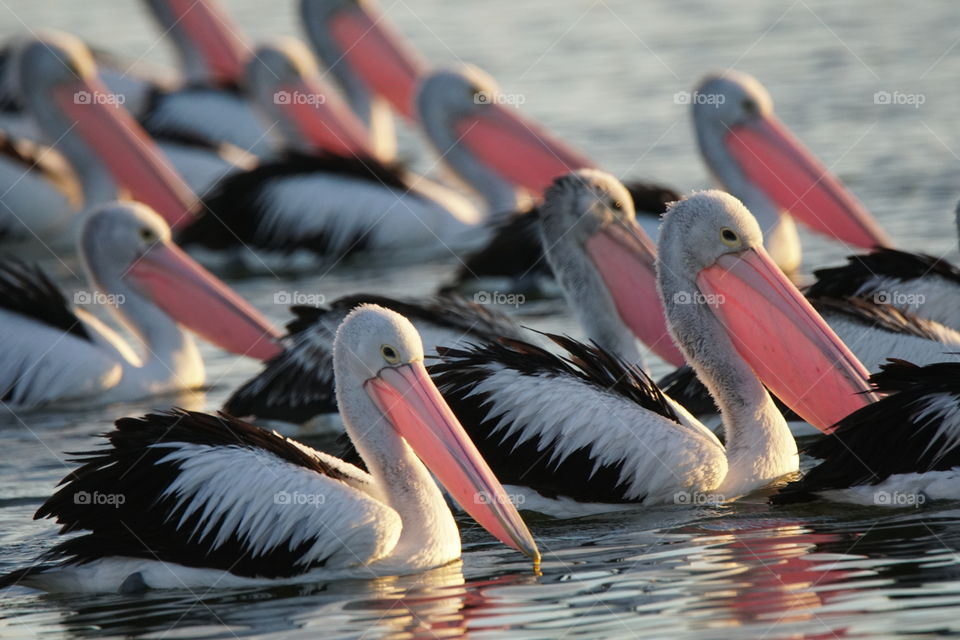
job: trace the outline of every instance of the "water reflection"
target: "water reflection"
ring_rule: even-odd
[[[136,596],[69,597],[20,593],[0,604],[0,615],[11,629],[56,629],[73,637],[206,637],[352,637],[360,633],[385,638],[453,637],[503,633],[513,637],[548,637],[604,634],[650,637],[695,635],[699,637],[760,636],[771,638],[843,637],[902,628],[917,632],[956,627],[960,611],[959,510],[891,512],[874,509],[852,511],[842,520],[807,511],[773,517],[764,506],[747,504],[693,512],[673,509],[617,515],[614,523],[606,519],[543,523],[544,574],[538,578],[513,553],[466,531],[465,565],[460,562],[419,575],[253,589],[159,593]]]

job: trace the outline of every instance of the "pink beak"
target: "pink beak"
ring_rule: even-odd
[[[276,341],[280,336],[266,319],[226,285],[198,264],[173,244],[158,243],[141,256],[129,269],[125,277],[132,279],[149,298],[175,320],[206,340],[232,353],[265,360],[279,354],[282,350]]]
[[[365,3],[357,3],[334,16],[330,22],[330,32],[344,53],[344,57],[375,94],[382,96],[401,114],[410,121],[416,121],[414,102],[416,87],[426,65],[421,59],[392,28],[382,15],[374,14],[374,10]]]
[[[464,509],[481,525],[504,543],[534,559],[535,564],[539,564],[540,554],[528,529],[504,490],[431,380],[422,362],[416,362],[382,369],[377,376],[366,381],[365,387],[372,400],[395,429]]]
[[[128,191],[133,199],[150,205],[174,229],[184,226],[193,220],[193,213],[199,201],[150,137],[97,78],[86,78],[55,88],[54,98],[67,116],[73,120],[76,131],[104,163],[119,185]]]
[[[455,127],[462,141],[482,163],[496,171],[504,180],[527,189],[539,197],[555,178],[582,168],[588,168],[596,166],[538,125],[521,117],[514,109],[498,104],[486,104],[461,120]]]
[[[587,242],[587,253],[599,271],[621,318],[634,334],[664,360],[676,367],[685,363],[685,359],[673,340],[667,327],[664,309],[657,289],[656,263],[657,251],[653,242],[635,222],[629,225],[611,224],[592,236]]]
[[[813,230],[858,247],[869,248],[880,246],[891,246],[890,240],[873,217],[830,171],[825,167],[771,114],[747,124],[735,127],[728,132],[725,138],[726,146],[750,180],[779,207],[788,212]]]
[[[739,354],[773,393],[805,420],[825,433],[830,433],[839,420],[876,399],[868,383],[868,372],[775,264],[763,248],[750,248],[736,255],[723,255],[714,265],[700,271],[697,282],[702,293],[713,297],[712,311],[724,327]]]
[[[244,64],[249,48],[240,35],[240,28],[222,8],[217,0],[167,0],[167,3],[177,22],[203,57],[208,72],[214,82],[238,82],[242,76]]]
[[[346,156],[375,157],[364,125],[337,94],[315,81],[303,81],[293,85],[278,87],[277,96],[283,96],[287,100],[278,104],[293,124],[295,124],[303,139],[310,143],[319,150]]]

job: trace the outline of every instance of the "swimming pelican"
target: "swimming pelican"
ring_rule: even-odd
[[[739,198],[757,219],[765,238],[765,246],[781,268],[788,274],[795,272],[800,266],[801,250],[793,218],[817,232],[858,247],[869,248],[891,246],[890,240],[878,223],[856,198],[776,117],[770,95],[759,81],[745,73],[730,70],[706,76],[694,90],[691,101],[693,121],[701,154],[712,173],[725,190]]]
[[[118,420],[116,430],[106,436],[112,446],[87,453],[82,467],[38,510],[36,517],[54,517],[65,531],[86,532],[65,540],[44,555],[61,562],[23,569],[0,579],[0,585],[17,584],[54,591],[135,592],[149,589],[240,586],[285,581],[311,581],[415,573],[456,561],[461,553],[459,530],[433,476],[491,534],[539,562],[537,546],[512,503],[428,377],[423,364],[423,348],[413,325],[397,314],[369,304],[352,311],[337,331],[334,360],[338,401],[348,431],[369,469],[368,473],[331,456],[232,418],[179,411]]]
[[[134,347],[85,309],[71,305],[43,273],[19,263],[0,263],[0,318],[4,327],[0,341],[0,360],[4,364],[0,380],[0,397],[7,409],[29,409],[67,400],[109,402],[198,387],[204,382],[204,366],[198,349],[188,330],[229,351],[250,357],[269,358],[279,353],[272,327],[259,313],[175,246],[166,223],[146,206],[136,203],[111,203],[92,210],[82,230],[78,248],[92,289],[78,292],[73,298],[80,304],[100,303],[138,340]]]
[[[698,193],[674,205],[664,217],[657,267],[660,294],[671,334],[721,408],[726,445],[663,393],[641,372],[605,351],[557,337],[556,341],[569,352],[564,358],[516,341],[441,352],[442,362],[432,370],[437,385],[505,485],[525,498],[525,508],[565,516],[608,510],[631,505],[681,502],[694,494],[723,496],[727,500],[770,485],[798,468],[797,448],[789,429],[763,385],[813,425],[826,431],[842,416],[870,402],[866,371],[764,252],[759,226],[739,201],[720,191]],[[621,255],[607,251],[611,264]]]

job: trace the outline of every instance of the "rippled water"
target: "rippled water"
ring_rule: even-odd
[[[858,637],[960,631],[960,512],[955,502],[892,510],[829,505],[771,509],[761,496],[735,504],[697,509],[672,507],[562,522],[533,517],[530,523],[545,556],[542,577],[535,577],[526,563],[466,521],[464,562],[419,576],[258,590],[162,593],[133,597],[46,596],[20,589],[6,592],[0,601],[0,637],[64,636],[185,638],[276,637],[440,637],[460,635],[526,637]],[[673,99],[707,70],[733,66],[757,75],[771,91],[782,119],[853,188],[902,246],[936,253],[956,251],[951,211],[960,193],[960,134],[956,114],[956,80],[960,75],[957,3],[774,2],[497,0],[462,5],[438,0],[383,1],[392,19],[432,61],[477,63],[498,78],[504,91],[522,97],[523,108],[620,175],[658,179],[685,190],[709,185],[695,152],[686,109]],[[258,365],[206,349],[211,387],[209,392],[78,412],[33,414],[0,419],[0,571],[24,564],[52,543],[55,528],[30,516],[68,469],[63,452],[84,449],[114,418],[172,404],[214,409],[238,383],[257,370]],[[150,62],[169,63],[169,53],[135,3],[7,0],[0,4],[0,34],[45,26],[70,29],[111,50]],[[360,290],[400,295],[430,292],[448,265],[426,265],[390,271],[339,273],[284,283],[265,278],[237,283],[237,288],[279,323],[286,311],[271,301],[278,290],[320,292],[329,297]],[[297,31],[292,2],[227,1],[240,23],[256,38]],[[844,248],[805,235],[807,265],[825,264],[844,255]],[[566,312],[524,320],[538,327],[581,334]],[[876,91],[923,96],[921,106],[874,104]],[[425,169],[433,164],[414,135],[404,135],[405,154]]]

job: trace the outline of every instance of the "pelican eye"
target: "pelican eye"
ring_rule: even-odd
[[[728,227],[723,227],[720,231],[720,237],[722,242],[726,245],[732,247],[738,247],[741,242],[739,235],[733,230]]]
[[[396,349],[392,346],[388,344],[382,344],[380,350],[381,354],[385,361],[390,364],[396,364],[400,362],[400,357]]]
[[[741,107],[746,113],[751,115],[757,112],[758,108],[756,102],[750,99],[744,99],[741,103]]]
[[[622,202],[618,200],[614,200],[611,205],[612,208],[617,211],[621,211],[623,210],[623,206]]]
[[[147,227],[144,227],[139,230],[139,235],[141,239],[145,242],[153,242],[158,239],[156,235],[153,230]]]

